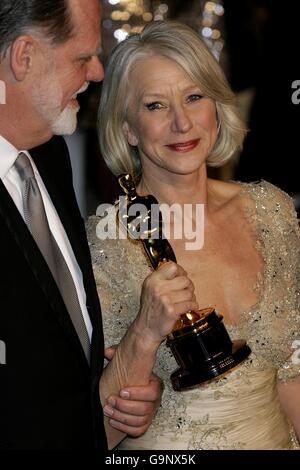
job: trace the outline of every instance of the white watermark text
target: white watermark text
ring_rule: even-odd
[[[101,217],[96,228],[97,237],[102,240],[109,239],[126,239],[128,236],[133,239],[138,240],[147,238],[154,240],[165,239],[184,240],[186,250],[200,250],[204,244],[204,204],[186,204],[182,205],[178,204],[151,204],[151,208],[141,203],[133,203],[128,206],[126,196],[120,196],[118,203],[118,217],[106,217],[113,206],[109,204],[101,204],[97,209],[97,215]]]

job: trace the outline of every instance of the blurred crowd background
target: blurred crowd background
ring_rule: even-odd
[[[221,0],[214,1],[194,0],[102,0],[102,37],[103,43],[102,58],[104,65],[111,50],[118,42],[124,40],[130,32],[140,31],[147,22],[162,19],[175,19],[191,26],[202,36],[220,62],[233,89],[236,93],[241,115],[247,123],[249,130],[243,151],[224,167],[213,170],[211,176],[226,180],[255,181],[261,179],[265,179],[285,190],[294,198],[296,209],[300,210],[300,178],[297,161],[300,153],[300,105],[292,103],[292,85],[298,78],[300,84],[300,43],[298,36],[300,16],[299,0],[280,0],[276,2],[269,0]],[[101,84],[91,84],[87,92],[80,96],[81,102],[78,131],[72,136],[66,139],[71,152],[75,187],[81,211],[84,217],[95,213],[98,205],[103,202],[113,202],[119,191],[115,179],[103,163],[99,149],[97,135],[97,110],[101,92]]]

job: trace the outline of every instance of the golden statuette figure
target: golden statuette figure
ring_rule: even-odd
[[[207,308],[196,311],[190,311],[182,315],[175,325],[172,331],[167,337],[167,343],[180,367],[171,374],[171,379],[174,390],[182,390],[190,388],[217,377],[234,368],[249,356],[251,350],[244,340],[231,341],[227,331],[222,321],[223,317],[212,308]],[[140,240],[154,270],[163,262],[172,261],[176,262],[175,254],[168,240],[163,236],[162,223],[162,216],[159,209],[154,211],[154,207],[158,208],[158,202],[153,195],[141,196],[137,194],[133,178],[128,173],[118,177],[119,184],[127,198],[127,210],[119,213],[119,219],[131,237]],[[135,203],[139,209],[139,216],[130,215],[130,209]],[[151,220],[151,224],[146,222]]]

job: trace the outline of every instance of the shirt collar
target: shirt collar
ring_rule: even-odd
[[[19,150],[17,149],[9,142],[2,136],[0,134],[0,179],[2,179],[3,180],[11,168],[14,164],[16,159],[21,151],[25,153],[29,156],[28,152],[24,150]]]

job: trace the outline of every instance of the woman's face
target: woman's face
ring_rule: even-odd
[[[129,144],[138,147],[144,171],[165,171],[180,175],[186,175],[196,172],[202,166],[213,147],[217,136],[216,109],[213,100],[202,97],[202,91],[191,79],[181,66],[172,60],[161,56],[156,55],[144,60],[137,61],[133,67],[130,75],[129,106],[124,129]]]

